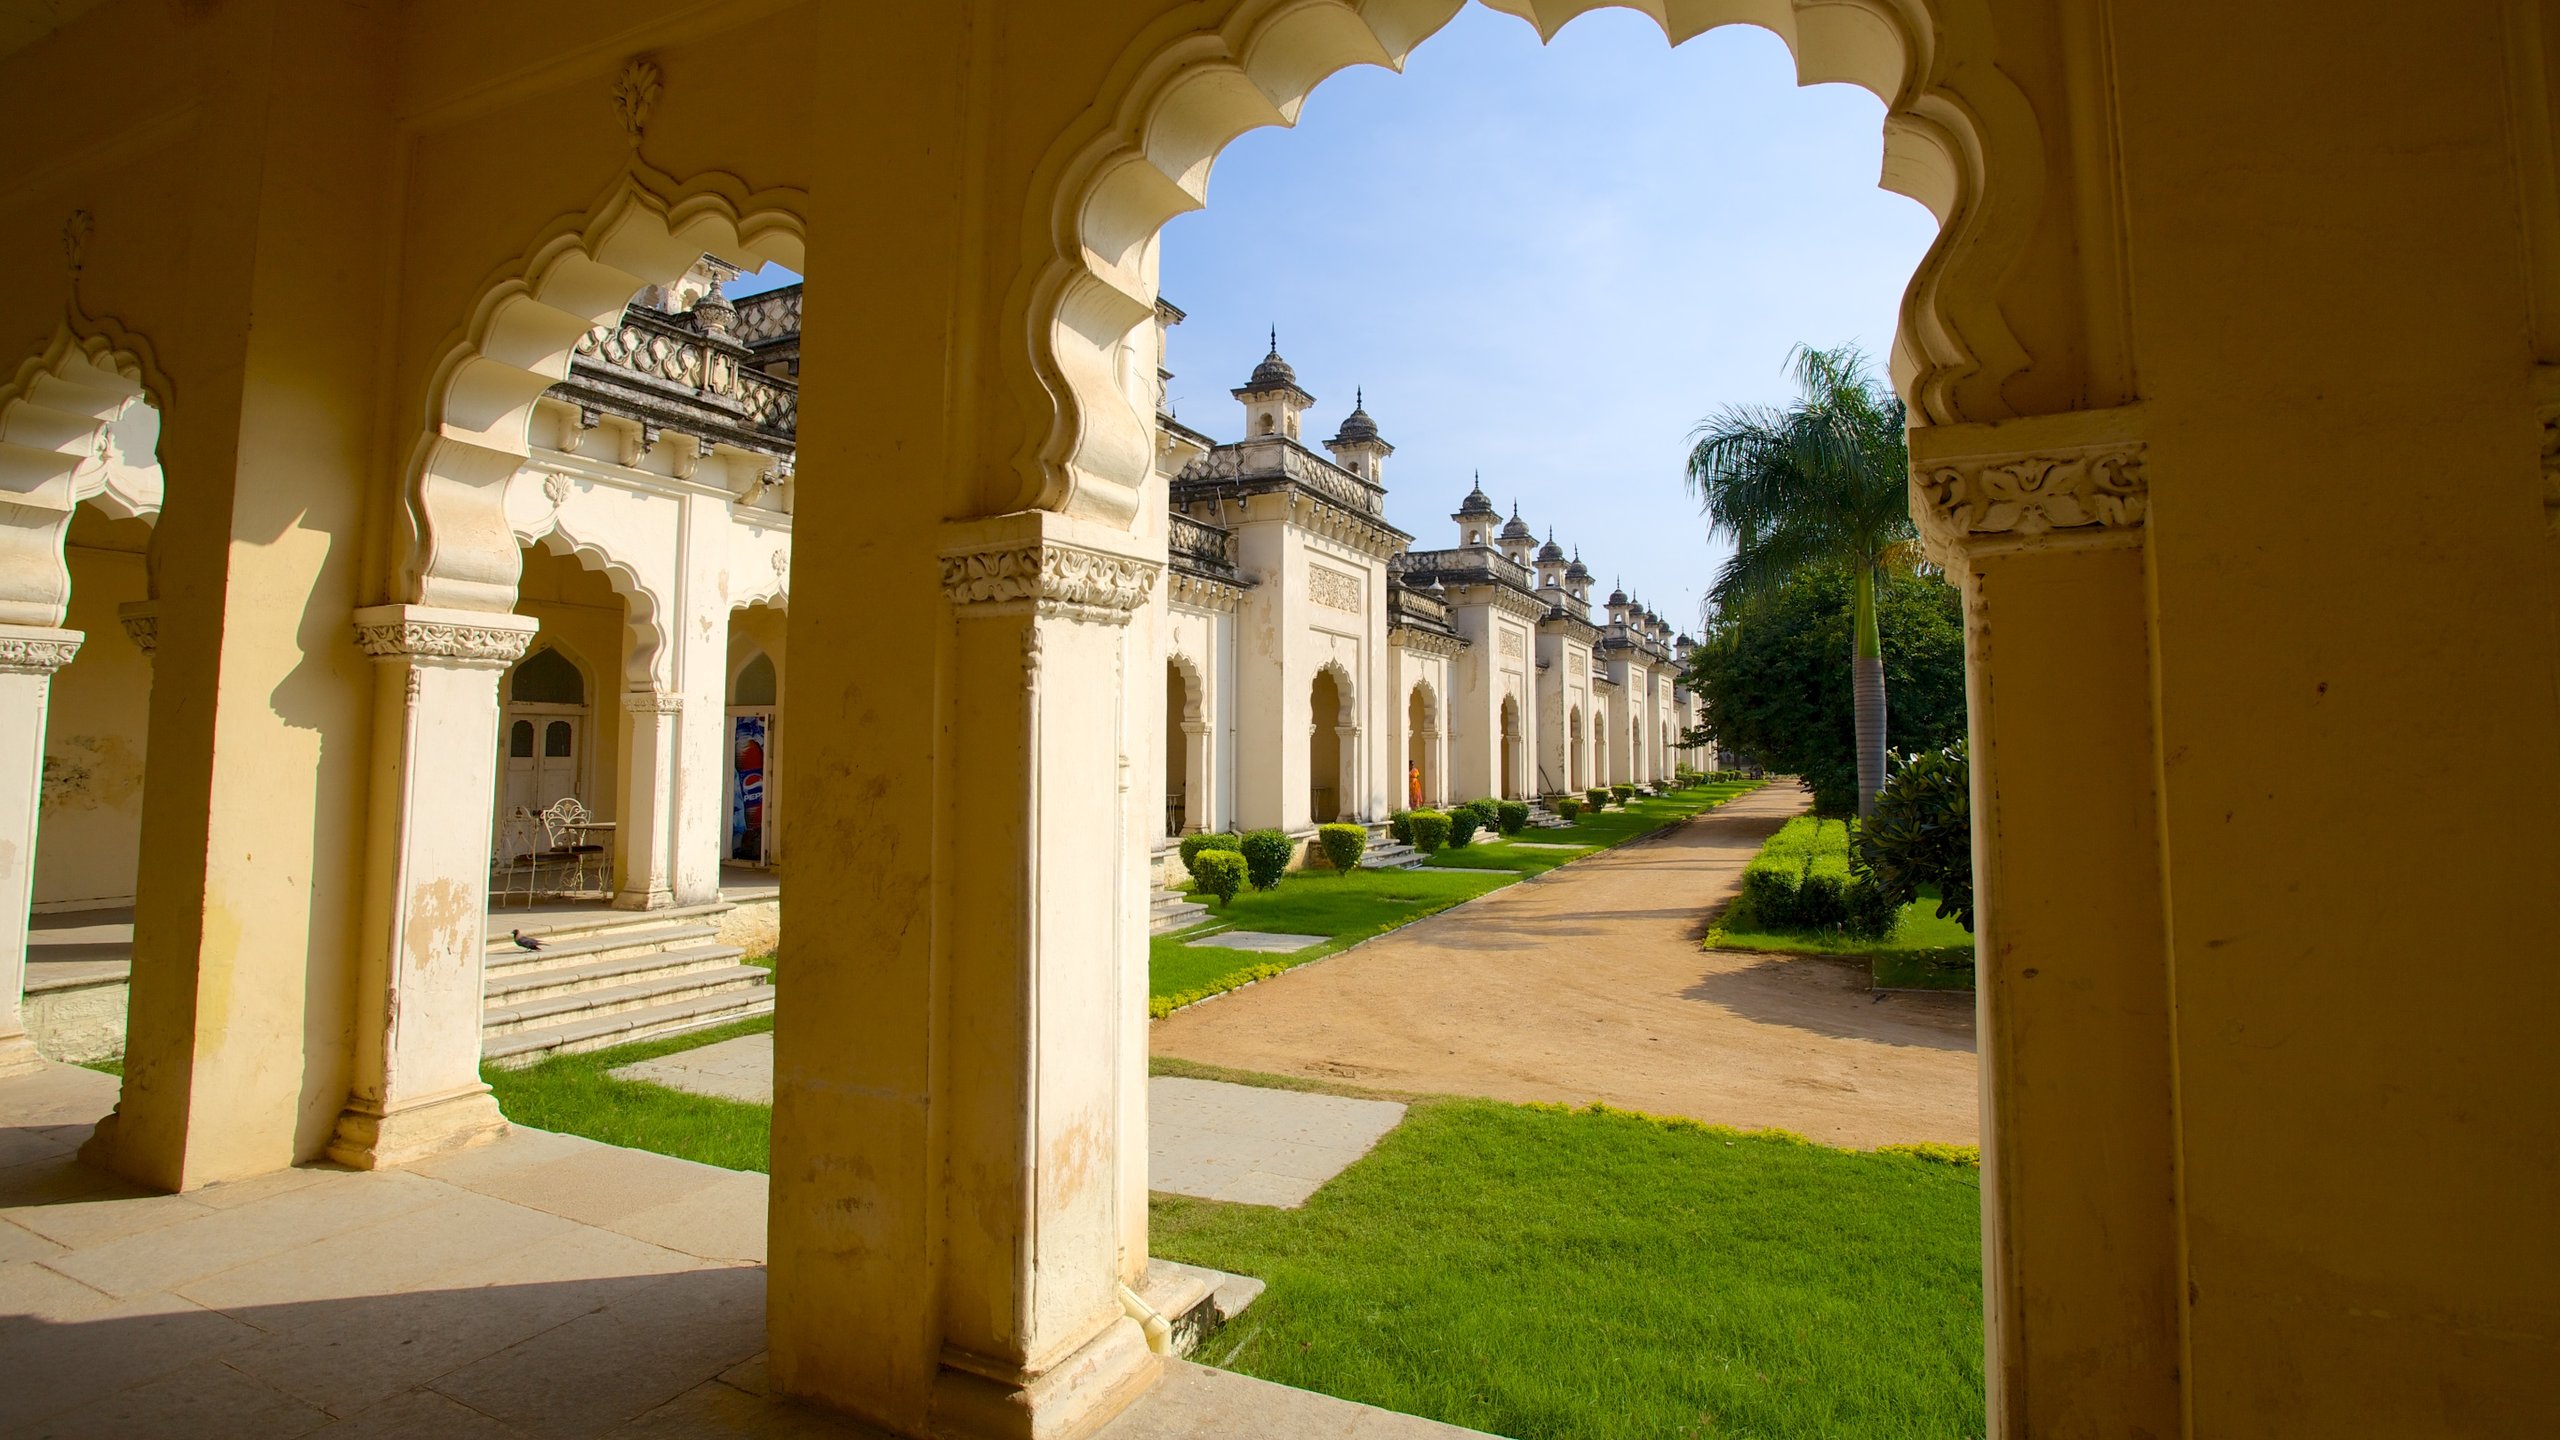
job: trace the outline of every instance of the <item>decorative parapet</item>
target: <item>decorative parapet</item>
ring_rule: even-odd
[[[0,673],[49,675],[72,663],[85,637],[85,632],[55,628],[8,625],[0,627]]]
[[[367,655],[378,660],[418,659],[439,660],[469,666],[503,669],[521,658],[539,627],[534,619],[511,614],[399,605],[363,608],[355,613],[357,642]]]
[[[1912,430],[1910,507],[1928,559],[1951,572],[1962,570],[1971,556],[2036,549],[2104,547],[2139,543],[2149,503],[2138,406],[2021,419],[2000,424],[1928,427]]]
[[[1120,625],[1148,599],[1161,564],[1119,548],[1135,544],[1127,534],[1069,520],[1047,512],[1021,512],[948,527],[966,537],[946,545],[941,554],[941,578],[947,600],[965,614],[1030,614]],[[1077,543],[1069,532],[1084,532],[1089,543]]]
[[[1384,488],[1316,455],[1293,440],[1275,436],[1251,438],[1215,448],[1187,464],[1176,478],[1176,485],[1187,485],[1277,479],[1289,481],[1329,502],[1371,519],[1384,518]]]
[[[1419,627],[1396,625],[1389,628],[1388,644],[1422,655],[1453,659],[1469,647],[1469,642],[1461,637]]]
[[[1169,513],[1168,551],[1171,562],[1178,567],[1203,575],[1233,581],[1237,574],[1236,540],[1231,532],[1174,511]]]
[[[1241,585],[1208,578],[1175,568],[1168,570],[1168,594],[1172,605],[1196,611],[1216,613],[1231,613],[1239,609],[1245,591]]]
[[[800,333],[804,286],[793,284],[734,301],[735,315],[731,324],[731,333],[740,343],[753,347],[784,339],[796,339]]]
[[[795,380],[767,374],[746,363],[747,346],[702,335],[685,320],[634,305],[614,324],[593,327],[575,343],[573,366],[609,373],[622,372],[661,388],[673,387],[730,415],[738,425],[788,442],[796,435],[797,389]]]

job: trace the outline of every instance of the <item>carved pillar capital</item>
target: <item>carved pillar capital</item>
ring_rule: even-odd
[[[1147,601],[1163,562],[1143,553],[1133,535],[1048,512],[1017,513],[947,526],[940,556],[943,593],[963,615],[1033,615],[1119,625]]]
[[[48,676],[72,662],[85,638],[84,631],[17,625],[0,625],[0,674],[31,674]]]
[[[119,604],[118,618],[130,641],[149,659],[155,657],[157,644],[157,619],[159,603],[155,598]]]
[[[671,715],[680,713],[684,707],[682,694],[650,690],[625,691],[622,702],[623,709],[634,714]]]
[[[1911,511],[1929,559],[1954,573],[1977,554],[2139,544],[2149,501],[2138,406],[2027,418],[1998,424],[1925,427],[1911,432]]]
[[[355,613],[357,643],[375,660],[430,660],[462,667],[503,669],[521,658],[539,627],[536,619],[507,613],[406,605],[387,605],[362,608]]]

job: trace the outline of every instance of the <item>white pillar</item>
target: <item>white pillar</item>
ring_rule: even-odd
[[[727,708],[727,665],[731,611],[724,582],[729,523],[727,499],[690,494],[685,498],[678,561],[678,589],[671,661],[673,692],[682,697],[682,710],[674,717],[668,833],[670,849],[666,870],[671,904],[707,904],[719,898],[720,864],[727,834],[726,771],[730,763]]]
[[[28,923],[42,787],[45,736],[51,676],[74,658],[85,636],[76,630],[0,624],[0,1075],[36,1067],[38,1057],[24,1027],[23,1000]]]
[[[612,903],[617,908],[647,910],[677,904],[673,884],[676,850],[680,723],[686,703],[682,695],[650,689],[624,692],[621,703],[626,718],[621,752],[620,803],[615,834],[617,887]]]
[[[511,614],[388,604],[356,611],[357,642],[376,661],[365,902],[351,1095],[326,1152],[333,1161],[360,1169],[398,1165],[502,1134],[506,1125],[480,1076],[489,862],[499,723],[497,677],[524,653],[538,622]]]
[[[1215,811],[1212,804],[1211,788],[1210,725],[1206,719],[1190,719],[1183,722],[1185,761],[1185,800],[1183,829],[1189,834],[1208,830]]]

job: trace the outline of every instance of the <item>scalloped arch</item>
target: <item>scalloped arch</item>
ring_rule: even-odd
[[[669,648],[661,601],[628,564],[614,558],[601,544],[579,539],[555,517],[541,530],[523,542],[577,561],[581,568],[603,575],[614,592],[625,601],[624,627],[627,641],[622,670],[625,688],[661,691],[669,688],[657,671]]]
[[[997,508],[1040,507],[1128,524],[1152,456],[1152,422],[1118,384],[1121,345],[1156,302],[1150,245],[1166,220],[1204,204],[1208,177],[1219,151],[1248,129],[1293,124],[1313,87],[1340,70],[1362,64],[1394,68],[1456,13],[1463,0],[1239,0],[1214,27],[1200,28],[1190,7],[1169,15],[1125,49],[1098,99],[1052,146],[1035,173],[1020,280],[1005,304],[1026,344],[1007,353],[1008,377],[1031,414],[1051,417],[1015,458],[1025,490]],[[1486,0],[1550,37],[1579,15],[1610,7],[1650,16],[1674,45],[1724,25],[1749,24],[1774,32],[1794,53],[1799,83],[1853,82],[1885,103],[1883,185],[1930,208],[1941,232],[1906,289],[1890,368],[1917,425],[2007,418],[2001,389],[2030,359],[1997,308],[1997,282],[2022,251],[2042,200],[2044,165],[2040,129],[2021,91],[1997,69],[1983,0]]]
[[[1191,657],[1179,650],[1168,650],[1168,664],[1181,673],[1184,682],[1183,717],[1186,722],[1205,719],[1205,679],[1202,666]]]
[[[1407,706],[1417,694],[1424,700],[1424,725],[1436,732],[1440,719],[1440,698],[1435,687],[1428,676],[1418,677],[1407,693]]]
[[[683,182],[635,164],[591,208],[557,222],[490,281],[464,330],[447,344],[430,377],[421,433],[407,468],[407,543],[397,569],[396,598],[427,606],[502,611],[512,609],[520,571],[516,540],[504,510],[505,482],[531,457],[530,422],[539,396],[567,377],[575,342],[593,326],[612,322],[641,288],[673,282],[706,250],[739,261],[804,266],[806,198],[800,190],[752,190],[735,176],[714,172]]]
[[[166,485],[157,454],[160,426],[170,390],[146,343],[112,320],[93,320],[73,311],[41,352],[24,359],[0,389],[0,623],[52,628],[62,625],[71,584],[63,549],[70,519],[79,504],[92,501],[115,518],[157,519]]]
[[[1336,684],[1340,713],[1335,723],[1357,726],[1358,720],[1356,684],[1348,667],[1339,658],[1327,658],[1317,669],[1317,677],[1331,675]]]

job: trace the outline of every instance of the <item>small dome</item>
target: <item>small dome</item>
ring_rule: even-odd
[[[1629,605],[1629,599],[1623,589],[1613,589],[1605,603],[1612,607],[1623,607]]]
[[[1478,483],[1465,498],[1461,505],[1459,513],[1467,516],[1478,515],[1494,516],[1499,513],[1491,503],[1489,497],[1485,495]]]
[[[1589,570],[1579,557],[1578,548],[1567,568],[1565,574],[1568,582],[1587,581],[1591,578]]]
[[[1537,560],[1542,563],[1555,563],[1564,561],[1564,552],[1555,540],[1551,529],[1549,538],[1537,553]]]
[[[1374,420],[1365,410],[1363,396],[1356,390],[1354,411],[1342,422],[1332,444],[1341,445],[1377,441],[1381,436]]]
[[[1271,338],[1271,348],[1252,373],[1246,389],[1255,391],[1284,388],[1298,389],[1298,381],[1293,369],[1276,350],[1276,327]]]
[[[1517,502],[1511,516],[1501,532],[1501,538],[1506,541],[1534,541],[1534,535],[1519,514]]]

